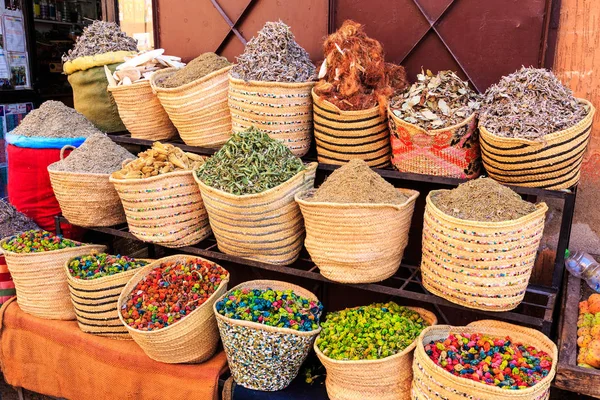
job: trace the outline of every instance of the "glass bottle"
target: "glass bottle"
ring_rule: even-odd
[[[590,255],[584,252],[579,251],[571,252],[567,249],[565,253],[565,265],[568,271],[575,276],[585,280],[588,285],[595,291],[600,293],[600,264]]]

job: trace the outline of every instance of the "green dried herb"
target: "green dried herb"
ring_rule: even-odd
[[[244,131],[233,134],[224,146],[204,163],[196,172],[199,179],[208,186],[237,195],[260,193],[277,186],[287,181],[305,168],[301,160],[293,154],[287,147],[256,128],[252,127]]]

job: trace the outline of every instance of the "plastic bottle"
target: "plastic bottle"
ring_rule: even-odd
[[[590,255],[584,252],[579,251],[571,252],[567,249],[565,253],[565,265],[568,271],[575,276],[584,279],[593,290],[600,293],[600,264]]]
[[[34,18],[37,19],[41,18],[41,11],[40,0],[34,0]]]

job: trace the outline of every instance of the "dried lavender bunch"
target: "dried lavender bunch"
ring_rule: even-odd
[[[534,140],[539,139],[548,134],[571,127],[583,119],[589,112],[589,107],[577,101],[571,90],[563,85],[552,72],[544,69],[527,68],[523,67],[516,72],[502,78],[500,82],[488,88],[484,95],[482,107],[480,114],[480,123],[491,133],[501,137],[522,138]]]
[[[231,74],[234,78],[272,82],[304,82],[316,79],[316,68],[312,63],[306,50],[297,44],[289,26],[280,21],[278,22],[267,22],[263,28],[246,45],[244,53],[237,58],[237,64],[231,69]]]
[[[120,27],[115,22],[95,21],[92,24],[84,28],[82,35],[77,40],[73,49],[69,50],[67,54],[63,54],[62,59],[63,63],[84,56],[88,56],[115,51],[137,51],[137,40],[130,37],[125,33],[121,31]]]

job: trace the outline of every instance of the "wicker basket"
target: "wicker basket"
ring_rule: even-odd
[[[387,124],[387,116],[381,114],[378,106],[366,110],[354,111],[343,111],[331,103],[320,98],[313,90],[314,130],[319,163],[342,165],[352,159],[362,159],[371,167],[384,167],[389,165],[391,152],[389,130]]]
[[[213,304],[227,291],[228,278],[221,282],[218,289],[200,306],[176,323],[162,329],[150,331],[142,331],[129,326],[124,320],[120,312],[118,314],[121,322],[129,332],[132,338],[150,358],[157,361],[171,364],[180,363],[200,363],[210,358],[216,351],[219,341],[219,334],[212,308]],[[136,273],[122,290],[118,300],[117,309],[121,310],[128,299],[132,291],[139,282],[154,269],[158,267],[164,262],[193,260],[200,259],[209,261],[199,257],[187,255],[174,255],[157,260],[141,269],[137,269]]]
[[[142,179],[117,179],[111,176],[110,180],[114,185],[123,205],[130,232],[140,240],[174,248],[196,244],[210,235],[211,231],[206,210],[198,187],[193,178],[193,170],[172,172]]]
[[[475,112],[461,123],[441,129],[426,130],[416,125],[407,122],[399,118],[388,107],[388,118],[391,135],[392,163],[396,169],[402,172],[441,176],[465,179],[475,178],[480,174],[481,160],[476,116]]]
[[[311,91],[316,82],[291,83],[280,82],[245,81],[241,79],[234,78],[229,75],[229,106],[231,114],[233,132],[240,132],[254,126],[285,145],[298,157],[302,157],[308,152],[311,143],[313,124],[313,117]]]
[[[229,66],[209,74],[201,78],[178,87],[172,88],[163,88],[156,85],[157,82],[174,73],[175,69],[170,68],[158,71],[150,77],[150,83],[160,102],[178,131],[181,138],[188,146],[218,147],[225,143],[231,135],[231,118],[227,102],[228,78]]]
[[[401,352],[385,358],[376,360],[334,360],[321,352],[315,341],[314,349],[319,359],[327,370],[326,387],[329,398],[339,400],[410,400],[410,386],[413,378],[411,368],[413,361],[413,351],[416,345],[416,341]],[[438,324],[436,315],[427,310],[415,307],[405,307],[420,314],[423,319],[430,325]]]
[[[439,325],[427,328],[423,331],[418,339],[414,353],[412,395],[412,400],[427,400],[435,398],[439,399],[456,400],[472,399],[485,400],[511,399],[520,400],[545,400],[549,398],[550,385],[555,375],[558,362],[558,353],[556,345],[548,338],[539,331],[493,320],[481,320],[464,327],[454,327],[447,325]],[[549,375],[533,386],[525,389],[517,390],[507,390],[477,382],[464,378],[456,377],[435,364],[425,352],[424,345],[436,340],[448,337],[449,333],[483,333],[494,337],[503,338],[509,335],[513,341],[533,346],[537,349],[545,351],[552,357],[553,365]]]
[[[109,174],[68,172],[62,171],[53,171],[49,165],[48,171],[52,188],[60,206],[63,216],[72,224],[84,227],[112,226],[125,222],[125,214],[119,197],[113,186],[109,181]],[[62,148],[60,152],[60,159],[63,160],[65,148],[75,148],[69,145]]]
[[[548,208],[545,203],[538,203],[534,212],[514,220],[498,222],[483,222],[463,220],[447,215],[434,205],[430,197],[439,191],[433,191],[427,196],[423,230],[423,247],[421,268],[424,287],[429,291],[454,303],[471,308],[489,311],[508,311],[518,306],[523,299],[535,261],[538,247],[543,234],[545,215]]]
[[[108,90],[112,95],[117,105],[119,115],[125,126],[130,133],[132,138],[151,140],[161,140],[173,138],[177,135],[177,131],[175,127],[171,122],[168,116],[151,87],[149,81],[145,80],[128,85],[116,86],[109,86]]]
[[[286,265],[293,263],[298,257],[304,240],[304,226],[300,210],[294,199],[295,193],[307,190],[314,186],[317,163],[309,163],[306,168],[287,181],[276,187],[258,194],[234,195],[206,185],[195,176],[207,209],[211,226],[220,250],[225,253],[271,264]]]
[[[105,250],[105,246],[97,245],[82,245],[82,246],[38,253],[17,253],[2,249],[10,273],[14,282],[19,306],[24,312],[40,318],[62,320],[72,320],[76,318],[69,292],[66,276],[64,270],[64,265],[66,261],[78,255],[87,254],[94,250],[100,252]],[[9,237],[0,240],[0,247],[10,239]]]
[[[406,189],[397,189],[409,198],[401,205],[383,204],[342,204],[306,201],[314,194],[314,190],[296,194],[295,199],[299,205],[305,222],[306,236],[305,245],[313,261],[319,268],[322,275],[333,281],[345,283],[366,283],[382,281],[395,274],[399,267],[408,239],[408,235],[415,203],[420,192]]]
[[[517,138],[506,138],[497,136],[491,133],[480,124],[481,147],[483,163],[489,176],[502,183],[511,185],[543,188],[557,190],[570,188],[579,182],[580,176],[580,169],[590,136],[595,109],[591,103],[583,99],[578,100],[590,107],[590,111],[586,117],[570,128],[544,136],[542,141],[535,141]]]
[[[287,387],[297,375],[300,367],[309,353],[314,340],[321,330],[321,328],[308,332],[269,326],[254,322],[228,318],[218,313],[215,305],[212,305],[231,373],[237,384],[250,389],[268,391],[276,391]],[[304,288],[285,282],[266,280],[256,280],[243,283],[231,289],[257,289],[292,290],[298,295],[311,300],[318,300],[314,294]]]
[[[77,257],[71,257],[64,266],[72,302],[79,328],[84,332],[91,334],[118,339],[130,340],[131,336],[120,321],[117,303],[121,291],[127,283],[140,268],[128,270],[117,274],[89,280],[79,279],[72,276],[69,269],[70,262]],[[138,261],[145,261],[152,262],[153,260],[138,259]]]

